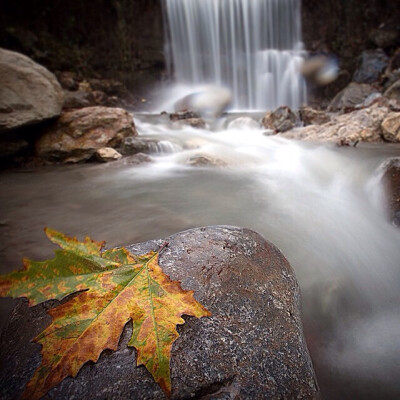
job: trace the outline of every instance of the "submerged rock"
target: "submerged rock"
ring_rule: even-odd
[[[137,135],[132,115],[123,109],[103,107],[88,107],[86,108],[64,112],[58,120],[50,126],[36,144],[36,153],[38,157],[49,161],[58,162],[78,162],[90,159],[99,148],[106,147],[119,147],[124,137]]]
[[[27,125],[38,123],[42,121],[56,117],[60,115],[63,102],[63,91],[55,76],[45,68],[24,55],[3,49],[0,50],[0,132],[7,131]]]
[[[181,280],[183,289],[194,290],[196,299],[212,312],[212,317],[199,319],[186,317],[186,323],[178,328],[180,336],[173,346],[171,363],[172,399],[276,399],[311,399],[318,398],[318,388],[303,334],[300,313],[300,292],[293,272],[288,262],[277,248],[253,231],[233,227],[215,226],[181,232],[165,239],[169,244],[160,257],[160,264],[165,272],[174,280]],[[144,367],[136,367],[136,352],[127,346],[128,338],[132,331],[132,325],[128,323],[116,352],[104,351],[97,364],[89,363],[84,366],[75,379],[68,378],[49,393],[51,398],[62,399],[80,398],[103,399],[162,399],[167,398]],[[2,383],[2,400],[18,397],[39,361],[39,346],[28,342],[50,322],[45,312],[51,302],[28,309],[26,302],[21,299],[1,337],[0,353],[3,367],[0,372]],[[130,251],[139,254],[158,249],[164,239],[128,246]]]
[[[218,159],[207,155],[196,155],[189,158],[186,163],[188,165],[198,167],[223,167],[227,166],[227,163],[223,160]]]

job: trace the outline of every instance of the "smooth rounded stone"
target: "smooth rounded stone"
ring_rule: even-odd
[[[108,147],[102,147],[104,148],[97,149],[95,155],[96,153],[96,159],[101,162],[107,162],[116,161],[122,158],[122,156],[119,152],[112,148]]]
[[[383,121],[381,126],[382,128],[382,134],[385,140],[392,142],[400,142],[400,112],[390,112]]]
[[[353,81],[360,83],[372,83],[380,79],[382,74],[388,65],[390,59],[382,49],[375,49],[373,50],[367,50],[363,51],[360,60],[360,67],[355,73],[353,77]]]
[[[345,144],[354,144],[360,141],[365,142],[383,142],[381,124],[389,113],[389,109],[378,105],[374,105],[370,107],[344,114],[333,116],[329,122],[322,125],[310,125],[305,127],[293,129],[280,135],[286,138],[291,139],[311,141],[315,141],[334,142],[340,145]]]
[[[351,110],[362,104],[370,95],[377,92],[371,85],[367,84],[363,84],[355,82],[351,82],[348,86],[337,94],[331,102],[328,107],[328,111],[345,111],[349,109]]]
[[[300,294],[298,284],[290,265],[278,249],[255,232],[241,228],[221,226],[215,226],[185,231],[164,239],[128,246],[130,251],[139,254],[158,249],[166,240],[169,244],[160,256],[160,266],[174,280],[180,280],[184,289],[194,290],[196,299],[212,312],[212,317],[198,319],[186,316],[186,323],[178,328],[180,336],[173,345],[171,363],[172,399],[306,399],[319,398],[319,392],[309,354],[304,339],[300,314]],[[132,331],[132,324],[128,323],[116,352],[104,351],[96,364],[89,363],[84,366],[75,379],[68,378],[48,394],[53,399],[162,399],[166,398],[161,390],[144,367],[135,368],[136,359],[135,351],[127,346],[128,338]],[[50,302],[28,309],[26,300],[20,300],[3,332],[0,349],[2,365],[0,376],[2,381],[1,398],[7,400],[17,397],[40,361],[39,346],[28,341],[50,322],[45,312]]]
[[[45,68],[24,55],[0,48],[0,133],[27,125],[38,123],[42,121],[56,117],[61,113],[63,101],[63,91],[55,76]]]
[[[284,132],[288,131],[292,129],[296,126],[297,122],[297,118],[295,113],[288,107],[282,106],[273,111],[268,111],[265,115],[262,121],[262,125],[267,129],[271,129],[277,132]]]
[[[321,125],[330,121],[331,117],[326,113],[324,111],[318,110],[315,109],[311,107],[306,106],[301,108],[300,107],[299,113],[301,121],[303,122],[305,126],[310,125]]]
[[[36,152],[37,156],[48,161],[59,162],[78,162],[90,159],[94,154],[97,149],[104,147],[117,147],[121,145],[122,141],[125,137],[137,135],[132,115],[123,109],[96,106],[98,107],[90,107],[64,112],[57,121],[47,128],[36,144]]]

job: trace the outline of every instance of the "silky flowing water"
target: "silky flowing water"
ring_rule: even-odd
[[[306,86],[299,72],[299,67],[302,61],[300,0],[226,0],[222,1],[212,0],[165,0],[163,4],[165,17],[166,35],[169,39],[166,44],[166,53],[171,74],[180,85],[189,85],[210,84],[227,87],[232,92],[234,109],[271,109],[281,105],[286,105],[296,108],[302,104],[306,97]]]
[[[83,238],[85,234],[114,246],[163,237],[185,229],[214,224],[238,225],[256,230],[279,247],[291,263],[302,289],[304,325],[308,344],[325,398],[356,398],[375,399],[400,398],[400,352],[400,230],[389,223],[385,207],[381,163],[389,157],[400,155],[400,146],[380,145],[362,146],[355,148],[338,148],[333,145],[289,141],[276,136],[265,136],[256,121],[259,116],[231,115],[214,123],[212,130],[202,130],[171,123],[166,116],[143,115],[134,117],[141,136],[161,141],[151,156],[152,162],[137,166],[131,165],[125,160],[107,164],[49,167],[32,170],[5,171],[0,174],[1,190],[0,247],[2,273],[21,267],[21,257],[40,259],[52,256],[53,247],[44,236],[43,227],[47,226]],[[217,160],[226,166],[194,166],[187,162],[199,156]],[[3,322],[10,306],[8,300],[2,300]]]

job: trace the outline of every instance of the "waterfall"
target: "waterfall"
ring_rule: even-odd
[[[210,84],[229,87],[233,95],[233,106],[238,109],[272,109],[284,104],[296,109],[306,100],[306,91],[305,84],[298,71],[301,61],[301,33],[300,0],[164,0],[164,8],[167,36],[167,61],[177,82],[185,84]]]

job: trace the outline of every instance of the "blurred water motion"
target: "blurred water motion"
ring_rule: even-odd
[[[358,398],[378,399],[400,398],[400,343],[399,324],[400,278],[400,230],[391,225],[387,218],[379,165],[390,155],[400,155],[399,146],[343,148],[294,142],[274,136],[265,137],[262,129],[255,129],[260,117],[254,114],[230,116],[217,122],[215,131],[173,126],[165,116],[158,117],[146,116],[136,119],[137,127],[142,136],[161,140],[164,144],[152,155],[153,163],[133,168],[122,161],[104,165],[63,166],[28,172],[3,172],[0,176],[2,187],[0,198],[2,213],[0,231],[1,273],[19,267],[21,257],[40,259],[52,256],[53,246],[47,242],[42,229],[47,226],[82,238],[85,234],[114,246],[163,237],[188,228],[214,224],[238,225],[254,229],[281,249],[292,265],[302,288],[304,324],[308,342],[324,397],[329,399]],[[187,163],[195,155],[223,161],[227,167],[194,167]]]

